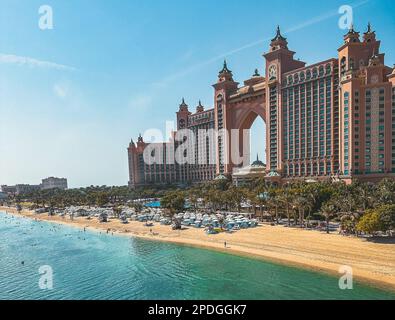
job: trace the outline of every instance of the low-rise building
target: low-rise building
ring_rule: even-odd
[[[14,186],[2,185],[1,188],[1,192],[5,193],[6,194],[15,194],[16,192],[16,186]]]
[[[15,194],[19,195],[31,193],[40,190],[40,185],[35,185],[23,184],[19,184],[15,186],[16,190]]]
[[[233,174],[232,176],[233,184],[238,187],[247,185],[251,183],[254,179],[265,177],[266,173],[266,166],[263,162],[259,160],[258,156],[256,161],[255,161],[249,166],[244,167],[239,169],[235,169]]]
[[[42,190],[57,189],[66,190],[68,187],[67,179],[66,178],[62,178],[50,177],[42,180],[41,188]]]

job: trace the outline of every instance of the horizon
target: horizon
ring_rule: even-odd
[[[290,50],[296,51],[296,56],[309,65],[335,57],[346,32],[338,27],[340,1],[322,4],[309,1],[303,8],[290,1],[280,20],[266,11],[267,6],[259,1],[249,0],[249,6],[240,6],[236,2],[220,1],[213,5],[209,0],[186,4],[176,0],[166,3],[132,1],[115,5],[102,0],[82,3],[75,1],[46,1],[54,10],[54,30],[40,30],[37,25],[39,17],[38,10],[42,3],[38,0],[15,3],[10,0],[0,0],[2,11],[0,34],[0,107],[1,113],[0,168],[0,185],[38,184],[44,177],[67,177],[70,189],[93,186],[126,186],[128,178],[127,147],[131,139],[136,140],[139,133],[152,128],[160,128],[164,133],[166,121],[174,121],[176,112],[183,96],[192,111],[201,99],[206,109],[213,106],[213,85],[225,57],[236,81],[248,80],[256,67],[263,74],[264,60],[261,55],[267,51],[278,24],[288,40]],[[354,8],[355,30],[365,32],[367,23],[371,22],[381,44],[381,51],[386,57],[386,65],[391,66],[395,63],[395,46],[391,36],[395,31],[395,2],[370,0],[349,3]],[[264,135],[264,121],[260,118],[252,127],[252,162],[256,154],[265,162],[264,144],[259,141]],[[283,8],[283,4],[271,4],[274,11]],[[229,17],[237,16],[237,22]],[[205,20],[199,19],[204,12]]]

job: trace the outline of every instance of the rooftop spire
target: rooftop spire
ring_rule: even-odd
[[[186,102],[185,101],[184,97],[183,96],[182,101],[180,106],[187,106]]]
[[[282,36],[280,29],[280,27],[278,24],[275,38],[272,39],[272,41],[277,41],[279,40],[286,41],[286,38]]]
[[[367,33],[371,33],[372,31],[371,24],[369,21],[367,29]]]
[[[367,27],[367,31],[364,34],[364,38],[367,39],[371,38],[371,39],[375,36],[375,32],[372,27],[371,23],[369,22]]]
[[[355,43],[360,42],[359,35],[360,33],[354,30],[354,24],[352,23],[348,31],[344,36],[345,43]]]
[[[203,112],[204,111],[204,107],[201,102],[201,101],[200,99],[197,108],[196,106],[196,110],[199,114],[199,112]]]
[[[354,24],[352,23],[349,30],[348,34],[357,34],[359,33],[354,30]]]
[[[227,63],[226,59],[224,60],[223,69],[219,72],[222,73],[232,73],[232,71],[228,69]]]
[[[255,71],[253,75],[253,77],[259,77],[260,75],[258,69],[255,69]]]

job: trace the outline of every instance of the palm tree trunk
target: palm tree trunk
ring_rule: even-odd
[[[329,231],[329,218],[327,215],[326,222],[326,230],[327,234],[331,233]]]
[[[277,224],[279,224],[278,211],[278,206],[276,206],[275,209],[276,223]]]

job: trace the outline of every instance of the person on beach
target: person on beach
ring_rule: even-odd
[[[227,248],[227,242],[225,241],[224,243],[224,247]]]

